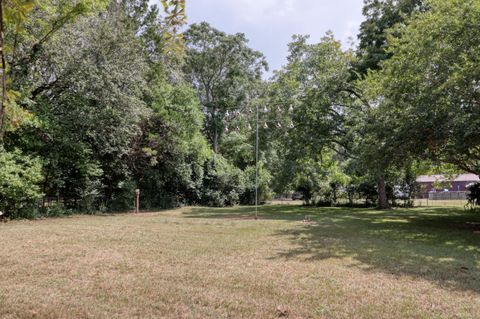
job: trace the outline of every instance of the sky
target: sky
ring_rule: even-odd
[[[205,21],[209,23],[214,27],[229,34],[240,32],[245,33],[250,47],[261,52],[266,56],[270,69],[267,76],[272,74],[272,70],[276,70],[286,63],[288,51],[287,45],[294,34],[310,35],[310,42],[318,42],[327,31],[332,31],[337,39],[341,40],[344,47],[348,49],[352,40],[356,43],[359,26],[363,19],[362,14],[363,0],[186,0],[188,24]],[[158,3],[158,0],[151,0],[151,3]]]
[[[187,0],[187,16],[189,24],[197,22],[208,21],[213,27],[230,34],[240,32],[245,33],[251,47],[263,53],[266,57],[270,67],[270,75],[272,70],[278,69],[285,64],[288,52],[287,45],[290,41],[293,34],[311,35],[310,42],[317,42],[329,30],[333,31],[336,38],[341,40],[345,48],[349,47],[349,37],[355,41],[359,26],[362,20],[362,10],[363,0]]]

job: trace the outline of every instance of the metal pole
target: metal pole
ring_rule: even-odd
[[[255,219],[258,219],[258,159],[259,139],[259,108],[257,104],[256,109],[256,136],[255,157],[255,164],[256,168],[255,181]]]

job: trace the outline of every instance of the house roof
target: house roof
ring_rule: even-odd
[[[435,175],[419,175],[416,180],[419,183],[429,183],[445,181],[456,182],[480,182],[480,178],[478,175],[472,174],[465,174],[453,175],[454,180],[448,179],[444,176],[445,175],[439,174]]]

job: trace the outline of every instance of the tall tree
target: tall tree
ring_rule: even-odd
[[[31,62],[27,77],[17,78],[17,86],[30,94],[30,102],[24,107],[35,116],[34,120],[22,126],[20,130],[7,136],[6,142],[10,145],[18,145],[31,153],[41,156],[44,161],[44,191],[46,195],[85,200],[111,200],[118,188],[119,183],[129,176],[127,161],[132,140],[139,132],[138,123],[148,114],[143,100],[147,65],[144,58],[140,41],[136,36],[136,31],[128,22],[128,16],[120,5],[113,3],[104,14],[79,19],[63,28],[63,32],[52,35],[50,40],[42,45],[42,49],[35,60]],[[36,88],[29,92],[28,88]]]
[[[480,173],[480,100],[480,71],[479,67],[480,53],[478,49],[480,45],[480,2],[472,0],[433,0],[429,2],[430,11],[414,16],[407,25],[395,30],[401,36],[389,38],[391,58],[384,63],[383,70],[369,78],[378,89],[377,96],[381,96],[380,112],[385,113],[384,120],[391,127],[390,136],[391,147],[420,158],[428,157],[457,165],[460,169],[477,174]]]
[[[365,75],[369,70],[376,70],[380,68],[380,63],[392,56],[388,51],[387,35],[389,30],[397,24],[402,23],[413,13],[425,10],[425,0],[364,0],[363,14],[365,19],[360,26],[360,31],[358,35],[359,43],[357,52],[359,59],[356,69],[361,75]]]
[[[357,53],[359,59],[355,69],[360,78],[364,77],[368,72],[380,69],[383,61],[388,60],[392,54],[388,49],[387,34],[397,24],[405,22],[411,14],[425,9],[423,0],[364,0],[363,14],[367,19],[360,25],[359,42]],[[375,103],[367,103],[363,105],[365,110],[360,116],[358,123],[359,128],[365,135],[369,131],[371,136],[365,136],[361,141],[362,149],[357,153],[364,154],[358,158],[366,161],[361,166],[370,167],[369,171],[375,174],[377,181],[379,207],[384,208],[388,208],[389,204],[387,199],[385,175],[388,168],[390,155],[388,154],[386,149],[381,149],[382,141],[382,137],[388,136],[385,131],[385,126],[379,120],[382,114],[377,114],[376,109],[372,109],[370,105]],[[364,97],[365,102],[368,99]]]
[[[14,96],[7,86],[8,71],[7,64],[7,52],[11,49],[12,45],[8,43],[6,37],[5,37],[7,26],[14,26],[16,30],[21,30],[28,15],[34,6],[34,2],[32,0],[22,1],[12,1],[0,0],[0,57],[1,87],[0,110],[0,141],[3,140],[4,129],[6,108],[7,108],[9,103],[13,103]]]
[[[38,54],[46,43],[60,30],[80,16],[105,7],[107,0],[88,0],[71,2],[67,1],[56,1],[50,0],[40,3],[34,0],[0,0],[0,61],[2,95],[0,101],[0,139],[2,139],[6,126],[6,122],[7,108],[16,108],[18,99],[29,98],[29,94],[18,87],[18,78],[27,76],[31,65],[37,58]],[[22,114],[13,120],[14,126],[18,126]]]
[[[339,41],[335,40],[332,34],[328,34],[317,44],[307,44],[307,36],[294,36],[293,41],[289,44],[290,52],[287,65],[281,70],[276,73],[275,81],[271,86],[270,98],[274,111],[279,105],[293,111],[288,113],[291,118],[294,127],[283,140],[284,145],[279,152],[283,158],[285,166],[280,169],[281,174],[276,174],[276,178],[287,184],[291,182],[292,176],[299,176],[295,184],[302,184],[303,191],[310,193],[318,183],[307,175],[314,173],[323,178],[324,173],[318,173],[320,169],[326,172],[325,165],[318,163],[330,160],[330,153],[335,153],[336,158],[346,158],[351,148],[350,142],[352,139],[350,127],[360,105],[355,88],[350,80],[352,66],[355,61],[355,56],[352,50],[343,50]],[[324,186],[328,184],[324,178]],[[282,172],[291,178],[286,178]]]
[[[247,106],[249,102],[256,94],[255,89],[261,81],[262,71],[267,69],[267,64],[263,55],[247,46],[248,41],[243,34],[228,35],[212,27],[206,22],[198,24],[192,24],[185,34],[186,48],[186,55],[184,71],[188,82],[192,84],[198,93],[206,115],[205,130],[216,154],[219,150],[219,145],[224,127],[224,119],[228,111],[238,110]]]

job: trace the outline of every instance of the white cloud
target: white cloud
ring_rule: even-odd
[[[251,47],[264,53],[267,57],[272,69],[276,69],[286,62],[287,50],[287,45],[293,34],[309,34],[311,42],[317,42],[328,30],[332,30],[337,38],[341,40],[345,47],[349,47],[348,42],[349,37],[356,41],[359,25],[363,18],[361,12],[363,0],[187,0],[187,16],[190,23],[205,21],[209,22],[216,28],[229,33],[244,32],[250,41]]]
[[[267,19],[269,20],[277,18],[282,18],[287,16],[295,11],[295,0],[234,0],[230,1],[220,0],[202,0],[204,5],[208,6],[209,10],[215,10],[222,7],[226,11],[234,13],[233,19],[249,23],[261,23]]]

